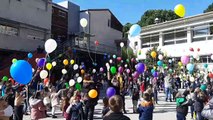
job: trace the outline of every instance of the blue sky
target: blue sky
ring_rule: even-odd
[[[133,23],[135,23],[140,20],[141,17],[146,10],[153,9],[169,9],[173,10],[176,5],[180,3],[184,5],[186,9],[186,17],[198,14],[201,14],[205,8],[206,9],[213,1],[213,0],[69,0],[72,2],[80,6],[81,8],[81,10],[88,9],[100,9],[107,8],[111,10],[116,17],[120,20],[122,24],[124,24],[128,22]],[[53,2],[60,2],[65,0],[53,0]]]

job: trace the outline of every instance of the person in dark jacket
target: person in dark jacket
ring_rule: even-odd
[[[110,111],[104,116],[103,120],[130,120],[130,118],[126,117],[128,116],[123,115],[122,111],[121,113],[123,105],[123,101],[121,97],[122,96],[116,95],[115,95],[113,96],[109,99],[109,106],[111,111]]]
[[[195,111],[197,120],[204,120],[203,115],[202,117],[201,113],[204,107],[204,102],[205,104],[206,97],[205,93],[198,88],[196,88],[195,92],[195,96],[194,111]]]
[[[150,94],[148,93],[144,93],[144,101],[141,102],[141,105],[140,103],[138,108],[139,116],[139,120],[152,120],[153,116],[154,105],[153,104],[152,100],[150,98]]]
[[[183,95],[179,92],[178,94],[177,92],[176,99],[176,105],[177,105],[176,109],[177,115],[176,113],[177,120],[186,120],[186,117],[188,113],[188,106],[191,106],[192,104],[191,100],[187,101],[186,97],[185,96],[187,95]]]
[[[132,97],[133,109],[133,113],[136,113],[137,112],[137,108],[139,97],[140,96],[139,93],[139,84],[138,86],[137,82],[134,81],[133,84]]]
[[[104,106],[102,112],[102,116],[104,116],[110,111],[108,102],[108,98],[106,96],[105,98],[104,96],[103,101]]]

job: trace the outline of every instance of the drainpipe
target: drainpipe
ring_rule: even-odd
[[[89,49],[90,51],[90,29],[91,21],[90,23],[91,18],[89,10],[88,9],[89,21],[89,25],[88,23],[89,27],[89,35],[88,39]]]

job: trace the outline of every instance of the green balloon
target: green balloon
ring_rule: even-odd
[[[174,71],[171,69],[169,69],[169,72],[172,73]]]
[[[75,87],[76,89],[80,91],[81,91],[82,87],[81,89],[81,84],[77,83],[76,82]]]
[[[69,88],[69,84],[67,83],[65,83],[66,88]]]
[[[116,70],[117,71],[115,66],[112,66],[110,69],[110,70],[112,74],[116,74]]]
[[[8,77],[6,76],[5,76],[1,79],[4,81],[8,81]]]
[[[126,62],[129,63],[129,59],[126,59]]]
[[[164,68],[168,65],[165,64],[163,64],[163,68]]]

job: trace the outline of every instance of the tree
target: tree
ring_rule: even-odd
[[[161,21],[159,22],[163,22],[176,19],[181,18],[175,14],[172,10],[147,10],[141,18],[141,19],[138,23],[139,25],[143,27],[149,25],[153,24],[155,23],[155,19],[157,18]]]
[[[213,11],[213,2],[211,5],[210,4],[206,10],[204,10],[204,13],[208,12]]]
[[[128,33],[127,33],[132,25],[131,23],[126,23],[123,28],[123,38],[128,38]]]

